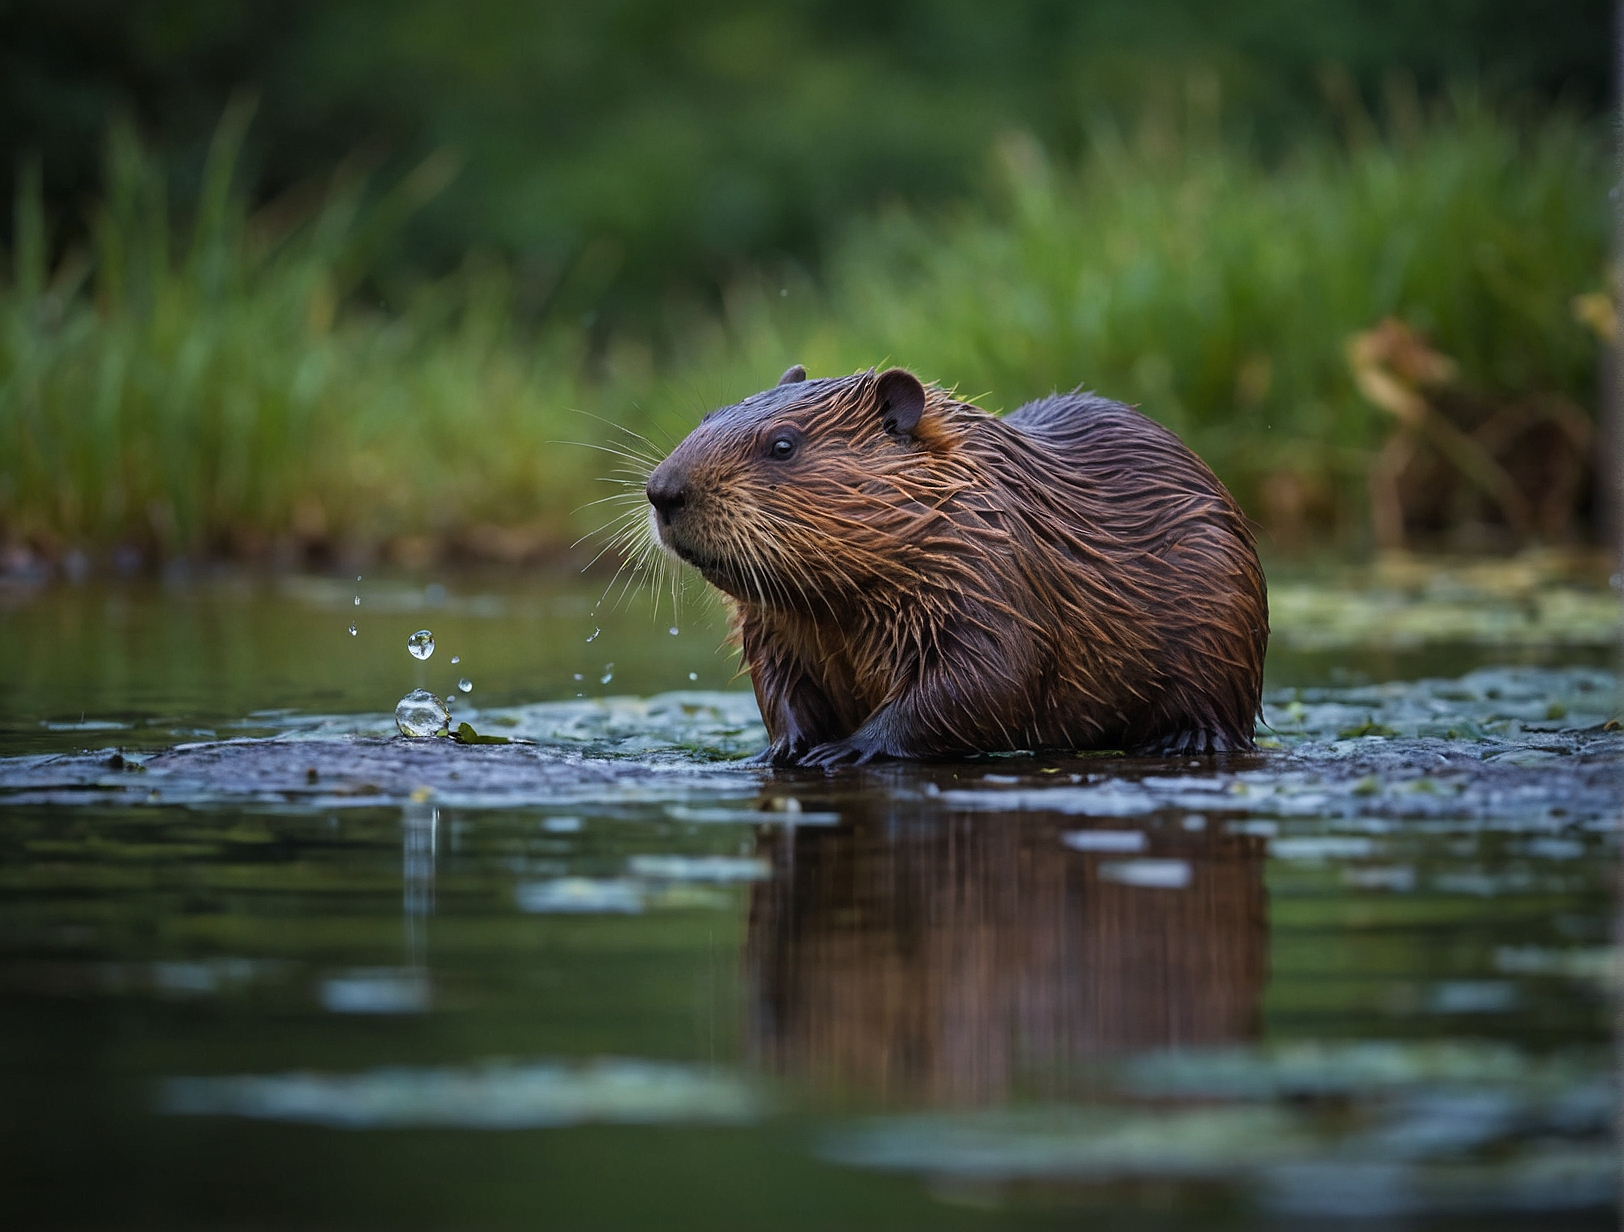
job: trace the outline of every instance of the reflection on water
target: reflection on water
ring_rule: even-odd
[[[1319,1227],[1332,1216],[1366,1228],[1611,1227],[1616,1161],[1610,998],[1618,983],[1612,931],[1624,746],[1594,602],[1588,642],[1517,643],[1563,606],[1544,602],[1537,623],[1473,617],[1473,640],[1440,657],[1275,657],[1267,701],[1271,748],[1224,764],[1028,756],[827,776],[740,766],[765,737],[749,694],[731,688],[714,627],[605,617],[551,583],[480,597],[427,588],[369,591],[358,639],[349,585],[279,584],[261,589],[31,596],[5,614],[15,655],[0,760],[0,1221],[7,1227],[1049,1228],[1087,1222],[1115,1228]],[[397,738],[388,706],[418,671],[476,727],[522,743],[471,746]],[[1437,610],[1376,596],[1355,610],[1397,612],[1412,639]],[[399,643],[429,622],[444,653],[412,663]],[[462,670],[479,679],[479,711],[453,685]],[[622,697],[593,696],[611,658]]]
[[[428,921],[434,910],[435,870],[439,824],[439,809],[425,804],[415,803],[402,809],[401,826],[402,856],[403,911],[405,921],[407,962],[414,970],[421,970],[426,960]]]
[[[170,1079],[161,1086],[158,1106],[169,1114],[197,1116],[236,1116],[358,1129],[438,1126],[479,1129],[516,1129],[565,1126],[592,1122],[628,1124],[745,1124],[758,1118],[761,1103],[753,1090],[739,1079],[693,1067],[625,1060],[601,1060],[583,1065],[493,1063],[474,1068],[389,1068],[351,1075],[291,1074]]]
[[[440,816],[438,808],[414,801],[400,809],[403,944],[403,965],[354,969],[322,980],[319,996],[323,1007],[334,1013],[377,1014],[421,1013],[432,1008],[432,982],[428,955],[429,921],[435,906],[435,870]]]
[[[1582,925],[1574,911],[1603,868],[1575,863],[1598,849],[1579,837],[1504,845],[1483,835],[1575,826],[1574,835],[1613,829],[1617,790],[1540,798],[1502,791],[1478,818],[1441,815],[1416,827],[1345,816],[1387,837],[1326,833],[1327,794],[1285,811],[1296,833],[1251,816],[1246,797],[1192,779],[1209,811],[1191,814],[1167,798],[1148,807],[1131,781],[1082,789],[1029,772],[987,775],[989,790],[941,790],[926,772],[881,804],[849,791],[839,798],[844,824],[763,834],[774,876],[753,889],[745,948],[750,1056],[816,1107],[866,1114],[832,1122],[819,1153],[846,1167],[919,1175],[941,1197],[1006,1208],[1030,1186],[1093,1205],[1121,1203],[1124,1185],[1154,1185],[1191,1226],[1206,1226],[1215,1192],[1241,1193],[1260,1220],[1412,1220],[1519,1211],[1564,1218],[1612,1204],[1618,1171],[1611,1123],[1618,1093],[1602,1049],[1596,985],[1612,983],[1613,950],[1508,946],[1506,939],[1606,928],[1604,916]],[[1369,877],[1402,849],[1428,871],[1422,878]],[[1544,1055],[1495,1040],[1539,1035],[1557,1046]],[[1471,865],[1499,869],[1490,889],[1465,888]],[[1577,984],[1513,982],[1515,972],[1565,975]],[[1090,808],[1117,816],[1078,827],[1079,792]],[[1020,801],[1017,812],[992,811],[986,791]]]
[[[746,958],[752,984],[750,1043],[764,1065],[814,1090],[849,1089],[895,1102],[969,1106],[1018,1095],[1053,1099],[1074,1091],[1091,1071],[1085,1063],[1143,1048],[1221,1044],[1255,1039],[1260,1031],[1268,933],[1263,840],[1198,824],[1108,831],[1117,846],[1130,833],[1155,866],[1176,867],[1188,876],[1175,884],[1110,875],[1124,861],[1076,842],[1076,819],[1040,812],[988,817],[950,814],[940,806],[899,810],[882,806],[857,811],[839,828],[788,829],[767,843],[776,875],[753,891]]]

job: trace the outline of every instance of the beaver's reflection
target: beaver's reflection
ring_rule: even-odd
[[[1191,828],[1177,818],[1145,823],[1146,850],[1130,856],[1071,850],[1062,835],[1090,823],[1050,815],[925,812],[858,815],[849,809],[838,828],[803,828],[762,840],[762,855],[771,850],[775,876],[754,888],[745,958],[752,981],[750,1034],[759,1063],[788,1077],[908,1102],[969,1104],[1013,1094],[1060,1095],[1091,1059],[1124,1050],[1245,1040],[1257,1034],[1268,941],[1261,840]]]

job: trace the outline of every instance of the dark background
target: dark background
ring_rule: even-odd
[[[1268,153],[1309,129],[1346,123],[1360,102],[1378,114],[1383,90],[1411,82],[1424,98],[1467,87],[1509,106],[1561,103],[1594,115],[1608,103],[1612,14],[1607,0],[1100,0],[1096,3],[814,0],[765,5],[734,0],[606,0],[588,5],[486,0],[293,0],[279,4],[200,0],[32,0],[0,4],[0,138],[7,147],[5,201],[22,158],[39,156],[60,243],[82,222],[100,183],[103,139],[110,115],[129,115],[171,168],[173,201],[192,201],[208,140],[234,92],[258,99],[246,164],[260,198],[324,180],[346,161],[385,183],[435,149],[450,149],[462,168],[453,185],[403,231],[384,265],[404,275],[439,272],[480,247],[514,262],[524,314],[637,314],[665,294],[712,296],[746,265],[786,258],[815,266],[820,247],[849,216],[893,198],[930,203],[978,193],[993,137],[1017,127],[1063,155],[1077,149],[1093,119],[1181,106],[1193,71],[1220,93],[1225,130]]]

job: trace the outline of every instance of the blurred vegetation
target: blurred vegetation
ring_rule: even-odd
[[[1606,200],[1609,166],[1598,135],[1559,117],[1526,129],[1465,102],[1427,118],[1403,100],[1385,140],[1370,129],[1346,142],[1310,141],[1271,167],[1212,137],[1197,118],[1179,127],[1148,121],[1131,134],[1100,128],[1082,164],[1052,167],[1035,144],[1016,138],[1005,142],[1007,201],[997,211],[961,210],[933,220],[899,210],[851,237],[832,264],[831,314],[801,347],[816,370],[840,370],[889,355],[1001,408],[1080,382],[1142,408],[1178,431],[1226,479],[1249,512],[1291,541],[1362,531],[1369,452],[1390,427],[1390,416],[1372,409],[1349,380],[1343,344],[1353,334],[1390,315],[1405,320],[1454,361],[1460,385],[1491,405],[1558,395],[1580,407],[1595,405],[1597,337],[1573,317],[1573,296],[1602,285],[1610,223]]]
[[[384,183],[441,148],[455,150],[463,171],[374,264],[372,284],[392,300],[399,280],[453,270],[471,248],[496,250],[511,262],[516,310],[526,318],[591,318],[600,332],[630,318],[650,325],[695,296],[711,304],[747,267],[785,257],[816,269],[826,245],[851,219],[889,201],[928,203],[981,193],[986,152],[1002,132],[1025,131],[1065,164],[1083,156],[1100,117],[1130,126],[1148,111],[1181,112],[1192,73],[1223,97],[1223,133],[1271,158],[1405,81],[1427,99],[1466,79],[1504,99],[1523,98],[1601,115],[1610,97],[1612,6],[1607,0],[1563,0],[1559,17],[1541,0],[1091,0],[774,0],[605,0],[588,6],[509,0],[287,0],[277,4],[182,0],[8,0],[0,5],[0,145],[41,155],[46,207],[69,234],[100,185],[99,149],[110,110],[128,114],[160,160],[177,201],[192,200],[225,99],[246,87],[263,100],[245,155],[254,189],[268,198],[321,177],[344,159],[380,164]]]
[[[387,314],[364,307],[351,294],[389,221],[443,183],[447,169],[431,159],[368,209],[359,208],[359,185],[342,180],[314,205],[276,201],[251,217],[231,175],[247,110],[237,105],[221,125],[189,230],[175,238],[161,169],[123,126],[110,134],[106,196],[96,212],[89,249],[71,249],[53,266],[36,180],[24,179],[19,197],[11,276],[0,290],[0,511],[10,536],[43,545],[127,543],[152,555],[263,555],[280,544],[341,545],[360,555],[382,540],[467,526],[483,515],[514,521],[541,511],[559,522],[558,493],[584,480],[582,460],[561,455],[549,443],[581,367],[576,336],[562,330],[521,346],[509,330],[507,285],[500,272],[473,264]]]
[[[1154,0],[1008,4],[618,0],[598,6],[298,0],[276,7],[175,0],[0,3],[0,130],[15,151],[10,250],[0,280],[0,545],[12,558],[115,551],[151,562],[174,556],[423,562],[445,553],[514,560],[551,555],[593,524],[615,457],[625,425],[664,446],[708,408],[758,389],[795,360],[822,374],[900,362],[996,409],[1079,383],[1134,403],[1183,432],[1282,544],[1367,540],[1367,472],[1394,451],[1393,416],[1356,389],[1344,350],[1350,336],[1393,316],[1450,363],[1452,400],[1483,412],[1541,399],[1591,419],[1607,286],[1609,5],[1575,0],[1559,22],[1527,0],[1455,0],[1445,5]],[[1439,517],[1477,525],[1471,487]],[[1388,486],[1428,486],[1434,472],[1420,466]]]
[[[1496,399],[1548,392],[1590,408],[1599,343],[1569,305],[1604,282],[1610,173],[1604,133],[1561,113],[1516,120],[1465,100],[1430,109],[1400,98],[1383,128],[1304,140],[1269,162],[1222,135],[1196,81],[1192,104],[1177,121],[1151,111],[1131,130],[1101,122],[1080,161],[1051,160],[1031,137],[1007,136],[998,147],[994,198],[933,212],[898,206],[847,227],[819,277],[766,265],[731,282],[720,311],[687,313],[660,337],[626,328],[599,342],[579,323],[522,324],[512,265],[476,256],[382,310],[359,291],[393,229],[453,173],[435,156],[363,203],[363,181],[342,171],[319,198],[284,198],[252,211],[233,174],[250,108],[235,103],[219,126],[187,227],[177,230],[161,166],[123,125],[108,138],[106,184],[86,245],[54,251],[36,177],[21,180],[10,274],[0,288],[0,513],[6,537],[47,551],[131,544],[152,556],[274,553],[364,560],[382,547],[409,564],[449,551],[512,560],[551,553],[599,518],[588,508],[617,459],[560,441],[620,447],[609,421],[668,440],[704,410],[762,387],[793,360],[823,374],[900,361],[997,409],[1082,381],[1169,422],[1212,462],[1250,511],[1286,535],[1362,536],[1364,474],[1389,418],[1358,395],[1343,356],[1347,336],[1388,315],[1406,319],[1459,365],[1463,383]]]

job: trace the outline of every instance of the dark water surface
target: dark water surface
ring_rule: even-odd
[[[1266,749],[1227,761],[1025,756],[825,774],[759,772],[736,764],[763,736],[709,607],[666,618],[593,614],[594,593],[551,581],[362,582],[345,579],[227,579],[168,586],[0,587],[7,678],[0,688],[0,1219],[9,1227],[1003,1228],[1606,1227],[1616,1224],[1612,1001],[1620,777],[1610,600],[1581,587],[1450,578],[1337,592],[1278,583]],[[393,736],[392,703],[414,685],[453,695],[454,718],[519,742],[469,747]],[[426,664],[404,652],[418,627],[437,635]]]

